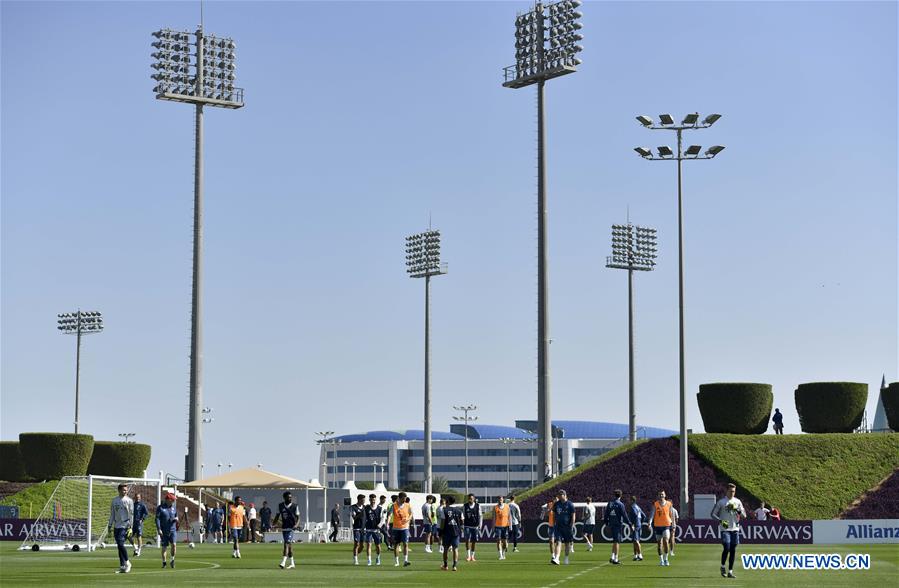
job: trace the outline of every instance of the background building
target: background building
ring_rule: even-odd
[[[447,480],[452,491],[465,492],[465,434],[468,438],[469,490],[483,502],[517,489],[529,488],[537,483],[536,444],[536,420],[519,420],[512,426],[477,424],[453,424],[448,432],[433,431],[433,476]],[[322,445],[320,464],[323,471],[323,483],[330,488],[342,488],[348,479],[357,482],[383,482],[390,489],[403,488],[423,480],[423,448],[424,432],[420,430],[400,430],[396,431],[375,431],[337,436]],[[626,424],[584,421],[561,421],[553,421],[554,453],[557,471],[564,472],[608,451],[627,441],[628,429]],[[637,438],[667,437],[677,433],[672,430],[640,426],[637,431]]]

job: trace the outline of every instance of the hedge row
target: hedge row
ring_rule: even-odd
[[[863,383],[845,382],[817,382],[813,383],[800,384],[795,391],[795,401],[802,431],[808,433],[851,433],[860,426],[868,396],[868,385]]]
[[[26,476],[23,461],[20,453],[18,441],[4,441],[0,443],[0,480],[12,482],[21,482],[26,481]]]
[[[889,428],[895,431],[899,432],[899,382],[892,382],[887,388],[883,390],[881,395]]]
[[[697,399],[705,430],[709,433],[762,434],[767,430],[773,403],[772,385],[768,384],[754,383],[712,383],[701,385]]]
[[[142,477],[149,463],[151,454],[151,446],[144,444],[103,441],[99,441],[94,444],[93,451],[87,471],[88,474],[124,477]]]
[[[59,479],[65,476],[78,476],[86,474],[95,441],[91,435],[86,435],[66,433],[23,433],[19,435],[20,450],[27,475],[37,480],[50,480]]]
[[[92,436],[67,433],[21,433],[18,442],[0,442],[0,479],[9,481],[40,480],[57,480],[67,476],[82,476],[88,474],[127,477],[141,477],[149,464],[152,447],[144,444],[100,441],[95,443]]]

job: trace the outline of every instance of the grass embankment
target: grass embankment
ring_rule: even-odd
[[[8,496],[0,501],[0,505],[7,506],[19,506],[19,517],[32,519],[38,516],[50,498],[58,484],[58,481],[47,481],[32,485],[12,495]]]
[[[732,435],[722,434],[697,434],[690,437],[690,450],[745,490],[779,509],[786,519],[834,519],[858,497],[890,475],[899,465],[899,433],[885,434]]]

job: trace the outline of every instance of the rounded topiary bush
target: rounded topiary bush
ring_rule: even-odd
[[[899,433],[899,382],[892,382],[887,388],[882,390],[881,397],[884,407],[889,428]]]
[[[772,385],[763,383],[710,383],[700,385],[697,400],[706,433],[761,434],[767,430],[773,403]]]
[[[94,441],[91,435],[64,433],[21,433],[19,437],[19,447],[26,475],[37,480],[53,480],[68,476],[82,476],[86,474],[93,449]]]
[[[151,454],[151,447],[145,444],[103,441],[94,442],[93,451],[87,472],[94,475],[125,477],[142,477],[149,463]]]
[[[816,382],[800,384],[795,391],[795,403],[802,431],[808,433],[851,433],[860,426],[867,400],[868,385],[864,383],[846,382]]]
[[[20,453],[18,441],[4,441],[0,443],[0,480],[11,482],[21,482],[26,480],[26,476],[23,461]]]

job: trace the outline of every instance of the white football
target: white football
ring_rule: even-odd
[[[190,549],[194,549],[195,548],[195,544],[192,542],[190,542],[188,546]]]
[[[72,546],[71,544],[66,543],[64,546],[64,550],[71,550]]]
[[[107,545],[103,542],[101,542],[100,541],[99,546],[100,549],[104,549],[106,546]]]

